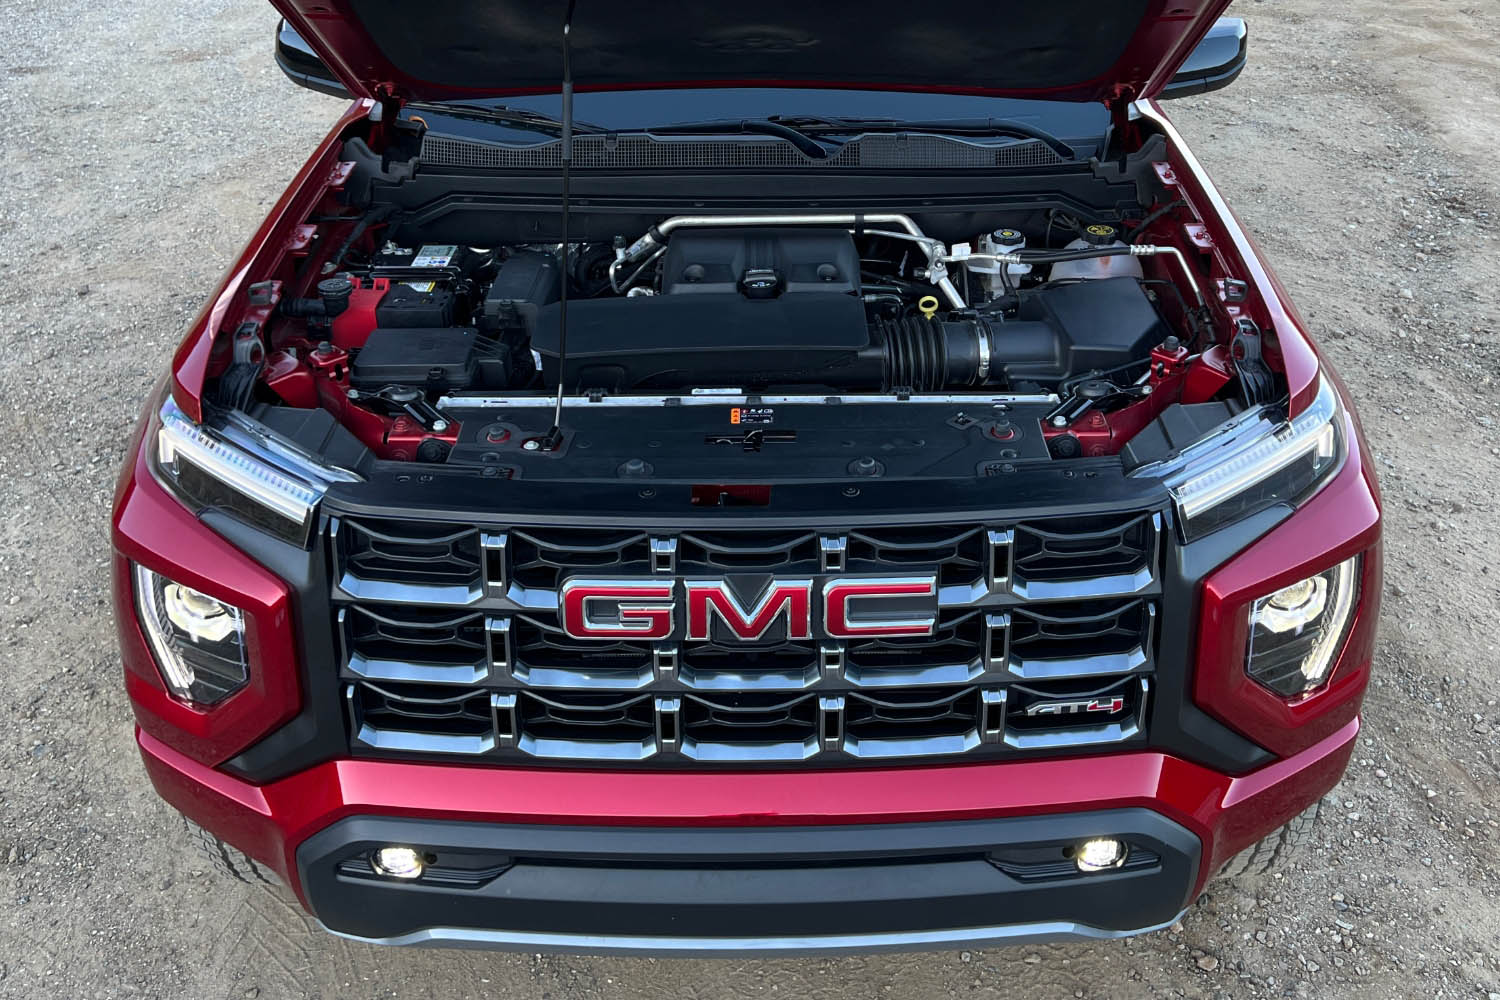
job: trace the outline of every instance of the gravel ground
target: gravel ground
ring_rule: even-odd
[[[899,996],[1500,997],[1500,827],[1500,669],[1496,659],[1497,403],[1500,345],[1493,150],[1500,139],[1500,7],[1491,0],[1265,0],[1236,6],[1252,23],[1253,65],[1230,91],[1176,104],[1172,113],[1272,260],[1357,397],[1385,487],[1389,546],[1382,649],[1357,757],[1300,869],[1283,878],[1212,891],[1170,932],[1114,944],[796,961],[662,961],[366,949],[326,936],[279,898],[214,881],[187,850],[173,814],[152,795],[134,751],[107,606],[105,560],[111,487],[137,407],[205,293],[339,110],[336,102],[292,88],[271,64],[272,12],[257,0],[172,3],[3,0],[0,149],[10,178],[0,209],[1,440],[51,443],[40,458],[0,453],[0,717],[10,737],[0,743],[0,997],[274,997]]]

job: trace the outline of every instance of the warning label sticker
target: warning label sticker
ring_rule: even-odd
[[[774,409],[770,407],[732,407],[730,411],[730,424],[735,425],[766,425],[774,423]]]
[[[456,254],[458,249],[457,245],[433,245],[421,247],[412,263],[412,267],[444,267],[448,265]]]

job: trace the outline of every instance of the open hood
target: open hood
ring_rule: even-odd
[[[1007,1],[972,7],[931,8],[906,0],[865,0],[856,4],[777,0],[749,3],[654,3],[646,6],[579,0],[572,20],[573,69],[577,90],[770,86],[920,91],[1108,103],[1158,94],[1230,0],[1052,0],[1046,3]],[[353,95],[404,100],[442,100],[556,92],[560,88],[562,28],[567,0],[425,0],[271,0]]]

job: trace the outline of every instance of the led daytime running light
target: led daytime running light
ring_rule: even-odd
[[[1225,448],[1226,454],[1214,455],[1217,442],[1210,440],[1200,460],[1188,462],[1166,480],[1184,520],[1190,521],[1310,455],[1331,459],[1338,450],[1338,428],[1335,422],[1339,413],[1337,394],[1331,383],[1324,379],[1319,383],[1319,392],[1310,406],[1295,418],[1265,433],[1232,442]]]
[[[187,418],[169,397],[160,411],[161,424],[157,436],[157,457],[161,467],[175,472],[179,462],[186,461],[233,490],[304,530],[309,523],[322,491],[250,456]]]

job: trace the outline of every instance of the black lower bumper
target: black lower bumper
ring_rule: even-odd
[[[388,944],[427,944],[598,953],[788,953],[935,948],[1049,939],[1119,937],[1165,926],[1184,910],[1197,877],[1200,844],[1186,829],[1146,809],[962,822],[807,828],[607,828],[504,826],[395,818],[351,817],[305,841],[297,855],[302,884],[314,915],[333,933]],[[1068,858],[1074,844],[1100,835],[1118,837],[1130,846],[1123,867],[1082,874]],[[405,882],[377,875],[369,863],[370,852],[386,844],[415,847],[430,861],[421,879]]]

